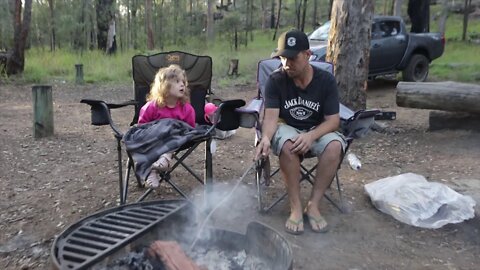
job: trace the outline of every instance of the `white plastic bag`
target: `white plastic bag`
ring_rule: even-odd
[[[459,223],[463,221],[474,217],[474,211],[475,201],[469,196],[463,195],[456,192],[444,184],[433,182],[428,182],[423,176],[412,173],[407,173],[391,177],[384,178],[365,185],[365,189],[375,207],[381,211],[392,216],[396,219],[407,224],[424,228],[439,228],[449,223]]]

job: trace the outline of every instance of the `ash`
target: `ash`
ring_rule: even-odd
[[[163,264],[159,263],[152,263],[145,255],[143,251],[139,252],[130,252],[124,257],[113,261],[113,263],[107,266],[100,269],[101,270],[164,270]]]
[[[239,251],[227,251],[216,248],[212,248],[206,249],[200,247],[186,253],[190,258],[194,260],[197,265],[205,267],[209,270],[270,270],[266,263],[259,258],[254,256],[250,256],[246,254],[245,250]],[[139,252],[129,252],[125,257],[115,260],[107,266],[100,269],[101,270],[163,270],[165,269],[162,262],[154,260],[153,261],[147,256],[143,250]]]
[[[266,264],[260,258],[253,256],[247,256],[245,250],[239,251],[228,251],[222,250],[215,248],[209,248],[208,250],[204,248],[196,248],[192,251],[187,252],[187,255],[194,260],[197,265],[203,266],[208,268],[208,270],[268,270]]]

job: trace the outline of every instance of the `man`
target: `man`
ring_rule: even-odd
[[[335,78],[330,73],[309,65],[310,50],[308,38],[303,32],[296,30],[291,30],[282,34],[278,40],[278,47],[275,56],[281,59],[282,67],[271,74],[265,85],[265,112],[262,127],[262,137],[257,147],[255,156],[257,160],[263,156],[268,156],[271,147],[275,155],[279,156],[280,169],[285,182],[290,204],[291,212],[285,226],[286,231],[293,234],[301,234],[304,230],[303,217],[305,216],[314,232],[327,232],[328,224],[322,216],[319,209],[320,200],[333,179],[339,164],[342,152],[345,148],[346,144],[342,135],[336,131],[339,127],[340,122],[339,111],[339,101]],[[308,203],[304,209],[302,206],[300,195],[300,163],[307,152],[318,158],[315,180]]]

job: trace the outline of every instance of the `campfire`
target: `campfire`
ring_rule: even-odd
[[[113,208],[97,213],[85,218],[70,226],[56,238],[53,244],[51,254],[53,265],[56,269],[142,269],[190,270],[243,269],[292,269],[292,254],[290,246],[278,232],[262,224],[255,222],[249,224],[245,235],[232,231],[215,228],[204,228],[192,250],[191,246],[198,229],[192,204],[184,200],[158,200],[125,205]]]

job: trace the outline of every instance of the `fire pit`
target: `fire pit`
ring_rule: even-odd
[[[157,240],[172,241],[178,242],[194,260],[203,264],[207,262],[210,251],[221,251],[221,255],[227,257],[232,263],[231,269],[292,269],[292,253],[288,242],[276,231],[262,224],[255,222],[249,224],[245,235],[231,231],[214,228],[206,228],[192,251],[187,250],[193,241],[197,230],[194,207],[190,202],[183,200],[160,200],[124,205],[96,213],[77,222],[69,227],[58,236],[54,241],[51,252],[52,263],[55,269],[116,269],[111,266],[116,264],[120,261],[143,254],[143,250]],[[219,262],[212,261],[213,265]]]

